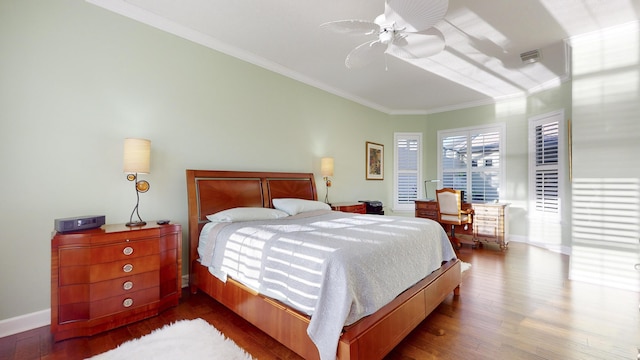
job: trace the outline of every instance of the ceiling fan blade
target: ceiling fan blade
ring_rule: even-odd
[[[340,20],[338,21],[333,21],[324,23],[319,26],[325,28],[326,28],[338,33],[347,34],[365,35],[374,34],[378,32],[381,27],[375,23],[369,21],[361,20]]]
[[[442,51],[445,46],[444,38],[441,32],[435,28],[429,28],[431,29],[416,33],[404,33],[402,37],[390,44],[385,53],[404,59],[417,59],[430,57]]]
[[[433,26],[438,22],[442,20],[446,14],[449,2],[448,0],[386,0],[384,16],[388,22],[395,22],[398,28],[406,27],[405,31],[412,32],[419,32],[427,29]]]
[[[350,52],[347,56],[345,60],[345,64],[347,68],[352,69],[361,68],[367,65],[373,61],[379,54],[383,54],[388,45],[381,44],[379,40],[374,40],[362,44],[358,46]]]

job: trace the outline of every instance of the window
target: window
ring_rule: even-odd
[[[488,202],[500,199],[501,185],[504,181],[503,168],[504,170],[503,151],[504,124],[485,127],[446,130],[438,132],[439,152],[438,176],[441,182],[439,188],[453,188],[464,192],[464,201],[471,202]]]
[[[415,208],[415,200],[422,197],[421,179],[422,149],[422,133],[394,133],[394,174],[395,178],[394,201],[394,210],[399,211],[413,211]]]
[[[530,172],[529,176],[530,190],[530,212],[532,216],[560,220],[560,189],[562,178],[561,167],[563,157],[561,153],[563,134],[563,110],[530,119],[529,124],[529,164]]]

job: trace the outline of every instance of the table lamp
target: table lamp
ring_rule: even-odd
[[[150,169],[150,140],[133,138],[126,138],[124,142],[124,172],[127,173],[127,180],[135,182],[136,198],[136,204],[131,214],[130,219],[126,226],[133,227],[146,225],[146,222],[142,220],[138,212],[139,206],[139,193],[143,193],[148,191],[150,187],[149,183],[145,180],[138,180],[138,174],[148,174]],[[134,221],[134,214],[137,216],[138,220]]]

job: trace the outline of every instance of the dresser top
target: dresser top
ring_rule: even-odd
[[[117,232],[130,232],[153,229],[165,227],[172,227],[178,224],[171,223],[163,225],[159,225],[154,221],[149,221],[146,225],[142,226],[136,226],[130,227],[125,225],[124,223],[120,224],[107,224],[103,225],[98,228],[82,230],[59,233],[64,235],[79,234],[88,235],[105,234]]]

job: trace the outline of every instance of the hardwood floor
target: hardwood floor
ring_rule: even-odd
[[[472,268],[464,273],[460,298],[449,297],[401,343],[387,356],[386,360],[442,359],[637,359],[640,344],[639,293],[624,291],[569,281],[567,277],[569,261],[567,256],[519,243],[511,243],[505,253],[494,247],[472,249],[466,246],[460,251],[460,259],[472,264]],[[184,293],[180,305],[153,318],[88,338],[79,338],[53,343],[47,326],[0,339],[0,359],[82,359],[108,350],[125,341],[142,336],[164,325],[180,319],[204,318],[258,359],[301,359],[296,355],[205,295]]]

